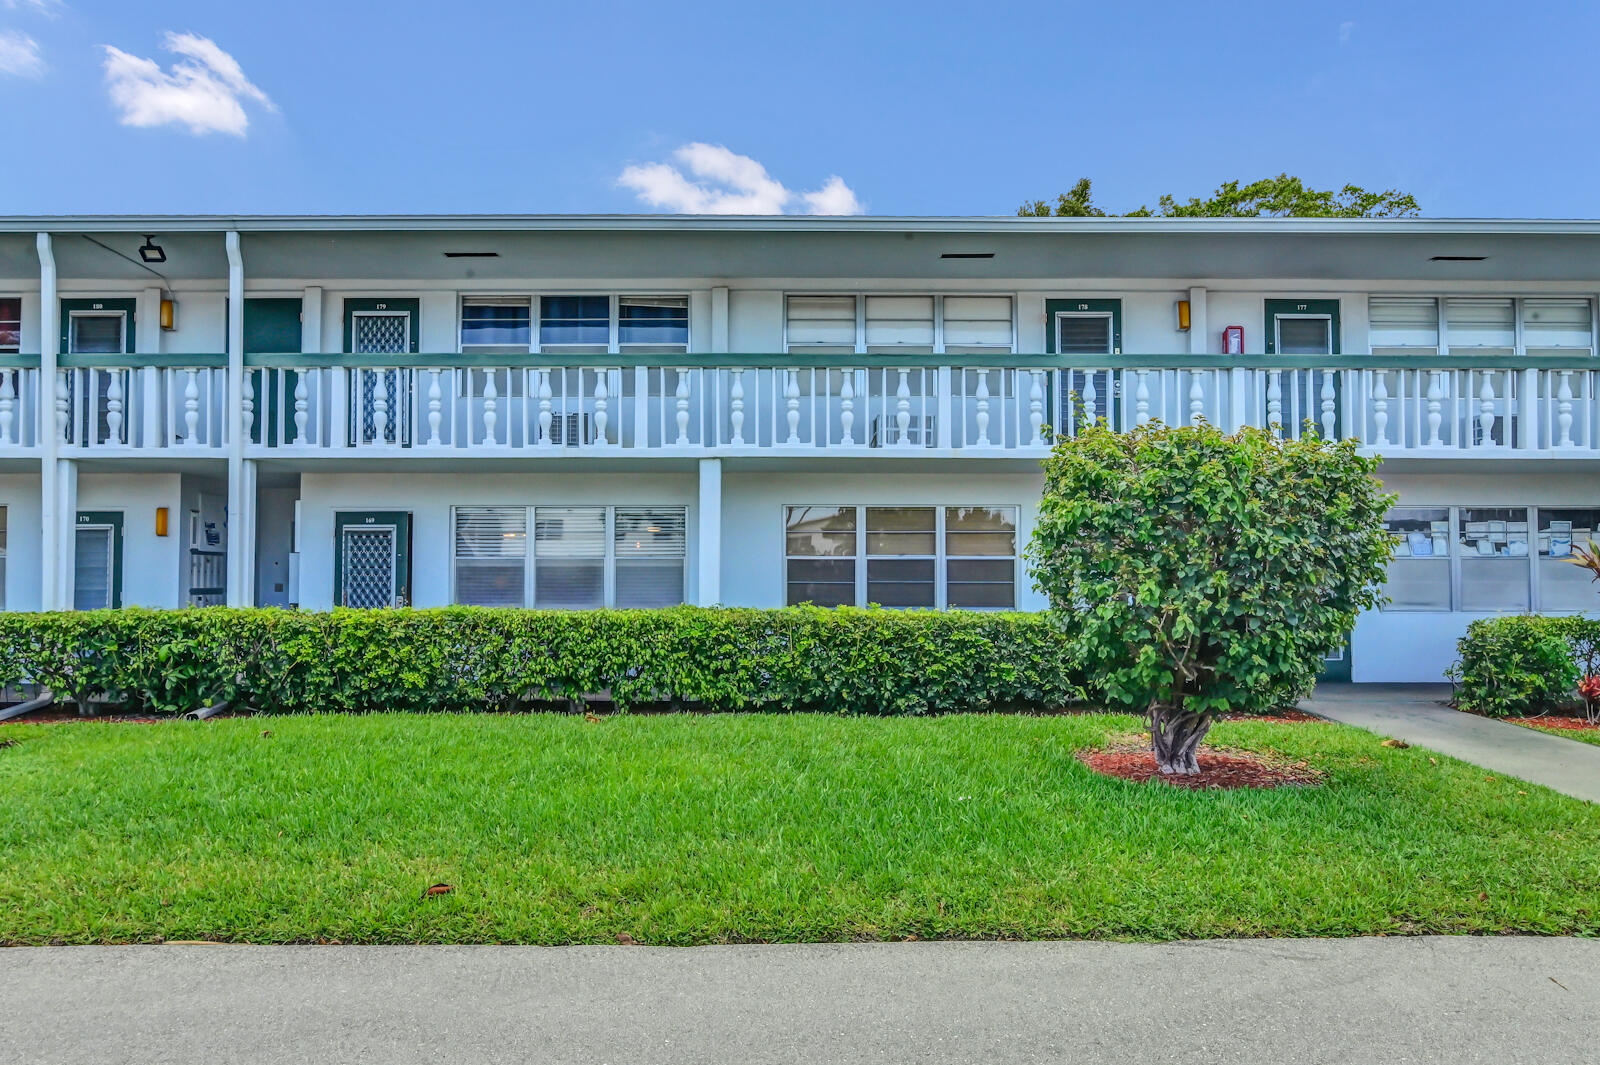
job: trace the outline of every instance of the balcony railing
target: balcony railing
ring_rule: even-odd
[[[1587,357],[1126,355],[1122,356],[857,356],[731,355],[558,357],[554,356],[247,354],[243,398],[247,453],[259,456],[769,454],[1040,456],[1054,434],[1072,434],[1094,419],[1122,428],[1149,422],[1274,426],[1283,434],[1360,440],[1364,448],[1386,456],[1597,457],[1600,451],[1600,360]],[[33,450],[42,426],[52,426],[63,453],[119,454],[162,449],[216,453],[225,443],[226,359],[221,355],[167,356],[61,356],[51,412],[41,411],[38,358],[0,355],[0,453]]]

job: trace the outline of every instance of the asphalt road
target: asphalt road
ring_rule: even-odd
[[[1567,939],[1439,938],[1217,941],[1156,945],[1089,943],[934,943],[693,948],[359,947],[162,946],[0,949],[0,1063],[150,1063],[552,1063],[1060,1063],[1489,1063],[1591,1063],[1597,1059],[1600,942]]]

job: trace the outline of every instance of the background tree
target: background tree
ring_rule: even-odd
[[[1336,191],[1311,189],[1300,178],[1283,174],[1245,184],[1235,181],[1224,182],[1208,199],[1192,198],[1180,203],[1170,194],[1161,196],[1156,209],[1142,206],[1124,217],[1359,217],[1382,218],[1418,216],[1420,209],[1413,196],[1392,189],[1374,193],[1351,183]],[[1093,205],[1090,178],[1081,178],[1068,193],[1060,194],[1054,207],[1045,200],[1025,202],[1016,213],[1022,216],[1106,216],[1106,212]]]
[[[1252,427],[1231,435],[1209,426],[1167,427],[1154,423],[1120,434],[1101,424],[1059,441],[1044,465],[1046,485],[1028,555],[1036,583],[1062,618],[1075,669],[1085,677],[1090,697],[1107,709],[1142,714],[1150,727],[1153,750],[1161,773],[1198,773],[1197,748],[1219,711],[1264,712],[1290,703],[1310,690],[1324,658],[1343,643],[1359,612],[1377,606],[1391,546],[1382,518],[1395,497],[1383,494],[1373,474],[1379,460],[1358,455],[1353,442],[1325,443],[1313,435],[1289,442]]]

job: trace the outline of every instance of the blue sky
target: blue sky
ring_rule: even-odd
[[[240,212],[614,212],[673,208],[881,214],[1009,214],[1023,198],[1052,196],[1081,175],[1094,178],[1097,202],[1114,211],[1286,170],[1319,185],[1358,184],[1413,192],[1428,216],[1597,216],[1600,5],[1592,3],[1074,3],[581,3],[246,0],[0,0],[0,98],[10,153],[0,177],[0,211],[7,213]]]

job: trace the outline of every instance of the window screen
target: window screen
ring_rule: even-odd
[[[614,515],[615,605],[620,608],[641,608],[677,605],[683,602],[685,581],[686,535],[686,512],[684,508],[619,508]]]
[[[1452,350],[1471,348],[1482,354],[1511,354],[1515,349],[1515,307],[1512,299],[1452,298],[1445,301],[1447,346]]]
[[[597,608],[605,606],[606,508],[599,506],[583,507],[539,507],[535,509],[535,606],[543,608]]]
[[[809,602],[819,606],[855,605],[856,601],[857,533],[857,507],[790,506],[785,513],[787,602],[790,606]]]
[[[1319,316],[1305,317],[1279,316],[1275,320],[1278,341],[1277,354],[1290,355],[1308,354],[1314,355],[1331,353],[1331,319]]]
[[[540,299],[540,326],[539,339],[541,351],[553,351],[577,354],[596,354],[608,352],[610,342],[610,298],[604,295],[594,296],[547,296]]]
[[[80,526],[75,528],[74,610],[88,610],[109,608],[113,605],[114,557],[114,529],[109,526]]]
[[[531,348],[531,304],[527,298],[470,296],[462,298],[461,351],[497,354],[527,353]]]
[[[932,296],[866,296],[866,342],[868,353],[932,353],[934,342],[934,301]]]
[[[1458,546],[1460,552],[1461,594],[1460,609],[1466,611],[1524,611],[1530,608],[1530,569],[1528,512],[1526,508],[1460,508]]]
[[[1013,346],[1012,301],[1010,296],[988,296],[974,297],[946,296],[943,301],[943,335],[945,352],[960,354],[979,354],[1011,351]]]
[[[681,353],[688,351],[689,309],[687,297],[624,297],[619,299],[619,344],[622,350],[638,353]]]
[[[935,606],[936,542],[936,509],[931,507],[867,507],[866,512],[867,602],[889,607],[911,608]]]
[[[1015,604],[1016,550],[1016,510],[1009,507],[946,507],[944,511],[944,529],[946,564],[946,602],[952,608],[1014,609]]]
[[[1589,300],[1582,298],[1539,298],[1524,300],[1522,304],[1523,340],[1525,351],[1530,354],[1550,353],[1589,354],[1592,344],[1592,308]]]
[[[1590,572],[1572,563],[1573,548],[1583,546],[1600,537],[1600,509],[1572,509],[1538,508],[1537,577],[1539,589],[1539,606],[1542,611],[1593,611],[1600,600]]]
[[[70,320],[69,340],[71,352],[84,354],[105,353],[124,353],[125,316],[120,313],[110,314],[73,314]]]
[[[856,349],[856,299],[851,296],[790,296],[787,300],[786,336],[789,351],[822,354],[854,353]]]
[[[1369,346],[1373,354],[1435,354],[1438,350],[1438,305],[1435,299],[1428,297],[1375,297],[1369,299]]]
[[[525,604],[525,579],[527,560],[527,507],[458,507],[455,511],[454,551],[455,603],[495,607],[519,607]]]
[[[1394,611],[1447,611],[1451,608],[1450,531],[1449,511],[1448,507],[1426,508],[1401,507],[1391,510],[1384,520],[1391,536],[1392,550],[1385,593],[1390,600],[1383,609]]]
[[[1113,344],[1113,320],[1110,314],[1085,314],[1081,315],[1063,314],[1056,317],[1058,351],[1062,354],[1080,354],[1103,355],[1111,353]]]
[[[20,351],[21,324],[21,299],[13,298],[0,298],[0,353],[16,353]]]

